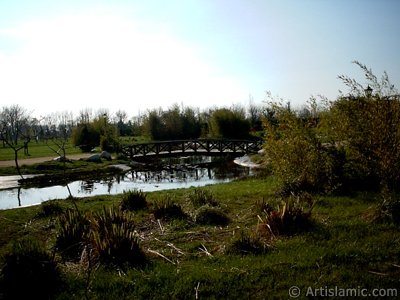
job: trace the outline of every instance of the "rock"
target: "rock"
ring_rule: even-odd
[[[55,158],[54,157],[53,161],[64,162],[65,161],[69,161],[66,157],[62,156],[59,156]]]
[[[100,158],[101,158],[111,161],[112,159],[112,157],[110,153],[106,151],[104,151],[100,154]]]
[[[91,162],[102,162],[101,158],[99,154],[96,154],[92,155],[86,159],[86,161]]]

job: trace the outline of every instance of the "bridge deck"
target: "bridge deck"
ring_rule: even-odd
[[[182,155],[213,155],[234,154],[240,155],[250,153],[255,153],[262,148],[262,140],[228,140],[202,139],[200,140],[184,140],[162,141],[147,143],[142,143],[123,146],[121,152],[129,158],[134,159],[156,157],[164,157]]]

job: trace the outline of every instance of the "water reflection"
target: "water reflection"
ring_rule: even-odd
[[[187,188],[191,186],[201,186],[229,181],[235,178],[251,175],[252,173],[251,169],[238,166],[230,162],[218,163],[211,166],[202,166],[198,160],[190,164],[181,158],[177,161],[169,160],[167,167],[154,171],[145,171],[131,170],[114,174],[114,175],[101,178],[86,180],[82,180],[71,182],[66,186],[61,185],[37,188],[18,188],[6,190],[0,190],[0,209],[15,208],[21,206],[27,206],[41,203],[43,201],[54,199],[64,199],[68,197],[70,192],[75,197],[83,197],[110,194],[119,194],[126,190],[135,189],[140,189],[147,192],[152,191],[182,188]]]

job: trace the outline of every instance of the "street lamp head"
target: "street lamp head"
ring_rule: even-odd
[[[367,97],[370,97],[372,95],[373,89],[368,85],[366,89],[364,90]]]

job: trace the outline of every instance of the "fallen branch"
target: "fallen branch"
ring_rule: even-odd
[[[155,239],[155,240],[166,244],[167,246],[171,248],[177,252],[179,253],[177,254],[185,255],[185,254],[182,250],[178,248],[173,244],[171,242],[161,241],[160,239],[156,238]]]
[[[160,219],[157,219],[158,224],[160,228],[162,234],[164,234],[164,229],[161,223]]]
[[[201,248],[200,246],[199,250],[203,252],[205,254],[210,257],[214,257],[213,256],[203,244],[200,245],[204,248]]]
[[[155,254],[163,258],[172,264],[175,265],[175,263],[171,260],[162,254],[154,250],[148,249],[147,251],[151,253]]]
[[[199,286],[200,286],[200,282],[198,282],[197,287],[194,288],[195,292],[195,298],[196,300],[200,298],[198,298]]]
[[[389,274],[378,272],[372,271],[368,271],[369,273],[381,276],[386,276]]]

